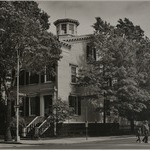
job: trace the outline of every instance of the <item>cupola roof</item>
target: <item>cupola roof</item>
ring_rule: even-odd
[[[78,27],[79,23],[78,20],[66,18],[64,19],[59,19],[54,22],[54,24],[55,26],[60,23],[68,22],[75,23]]]

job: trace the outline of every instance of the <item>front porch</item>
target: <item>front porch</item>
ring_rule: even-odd
[[[53,103],[56,98],[56,93],[54,85],[54,82],[48,82],[50,83],[45,83],[33,84],[20,86],[20,93],[26,94],[26,97],[24,97],[20,98],[20,114],[22,117],[26,117],[43,116],[49,116],[47,115],[51,112],[51,108]]]

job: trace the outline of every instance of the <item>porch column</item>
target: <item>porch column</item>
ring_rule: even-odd
[[[43,95],[40,95],[40,116],[44,116],[44,99]]]

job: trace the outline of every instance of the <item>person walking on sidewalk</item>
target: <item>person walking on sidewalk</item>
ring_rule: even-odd
[[[143,133],[144,137],[142,141],[145,143],[148,143],[148,139],[149,129],[148,121],[146,121],[148,120],[144,121],[143,128]]]
[[[137,140],[135,141],[141,143],[141,137],[142,131],[140,126],[137,130],[136,137],[137,135]]]

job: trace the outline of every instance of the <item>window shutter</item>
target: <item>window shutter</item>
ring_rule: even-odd
[[[96,60],[96,48],[93,48],[94,54],[94,60]]]
[[[89,57],[90,48],[88,44],[87,47],[87,51],[86,49],[87,55],[87,60]]]
[[[25,116],[29,116],[29,97],[26,97],[25,102]]]
[[[36,98],[36,115],[38,115],[39,117],[40,113],[40,97],[38,95]]]
[[[20,73],[19,78],[19,85],[24,85],[25,83],[25,71],[23,69]]]
[[[79,95],[78,100],[78,115],[81,115],[81,97]]]
[[[72,96],[69,96],[69,107],[73,107]]]
[[[29,83],[29,72],[26,72],[26,85],[30,84]]]
[[[41,78],[41,83],[44,83],[44,75],[42,73]]]
[[[52,75],[51,78],[51,79],[54,83],[56,80],[56,76]]]

